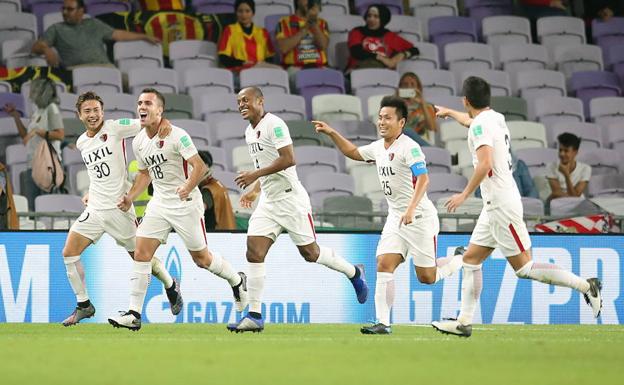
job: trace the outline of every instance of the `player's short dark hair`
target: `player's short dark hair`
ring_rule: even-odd
[[[243,91],[248,89],[252,91],[253,91],[254,95],[259,98],[264,96],[262,91],[259,87],[255,86],[248,86],[250,87],[246,87],[240,91]]]
[[[582,139],[579,137],[571,133],[566,132],[561,134],[557,137],[560,146],[571,147],[575,150],[578,150],[580,146]]]
[[[99,102],[103,110],[103,108],[104,104],[102,98],[94,92],[92,91],[88,91],[83,93],[79,96],[75,105],[77,111],[80,113],[81,105],[85,102],[91,100],[95,100]]]
[[[405,102],[402,98],[395,96],[385,96],[381,101],[380,105],[380,109],[384,107],[391,107],[395,108],[398,120],[405,118],[407,118],[408,112],[407,106]]]
[[[253,14],[255,14],[255,4],[254,0],[236,0],[234,4],[234,8],[235,12],[237,11],[239,6],[242,4],[247,4],[251,9]]]
[[[475,76],[471,76],[464,80],[462,91],[468,102],[473,108],[478,109],[482,109],[490,106],[491,93],[489,84],[483,79]]]
[[[146,88],[142,90],[141,93],[151,93],[156,95],[164,110],[165,107],[165,99],[162,93],[160,93],[157,89],[153,88]]]

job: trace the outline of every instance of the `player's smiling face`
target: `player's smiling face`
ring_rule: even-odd
[[[89,131],[94,131],[98,130],[103,123],[103,110],[102,106],[99,101],[95,100],[88,100],[81,103],[79,114],[79,118],[85,126]]]
[[[399,119],[395,107],[382,107],[379,112],[377,124],[380,136],[385,139],[395,138],[399,136],[405,123],[405,118]]]
[[[151,127],[158,124],[162,118],[163,108],[160,103],[156,94],[152,93],[142,93],[139,97],[137,104],[137,113],[140,119],[141,126],[145,127],[147,126]]]
[[[263,98],[256,96],[255,92],[250,88],[245,88],[238,93],[237,100],[239,111],[243,119],[247,120],[253,123],[258,121],[262,116],[264,111],[263,104]]]

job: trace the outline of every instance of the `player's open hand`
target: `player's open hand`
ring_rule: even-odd
[[[160,139],[164,139],[171,133],[172,129],[171,124],[169,120],[165,118],[162,118],[159,125],[158,131],[158,135]]]
[[[452,109],[445,107],[436,105],[435,107],[436,113],[436,117],[441,118],[447,118],[451,117]]]
[[[82,198],[82,202],[84,206],[87,206],[88,204],[89,197],[89,193],[87,192]]]
[[[132,200],[127,196],[129,195],[125,194],[119,199],[117,206],[119,209],[125,212],[127,212],[131,206],[132,204]]]
[[[191,192],[192,189],[187,186],[187,184],[183,184],[183,185],[178,187],[176,190],[176,194],[179,196],[180,200],[184,201],[189,200],[189,196]]]
[[[445,208],[446,206],[448,212],[451,213],[455,212],[456,209],[465,201],[467,197],[462,193],[458,193],[460,194],[455,194],[449,198],[450,199],[445,202]]]
[[[257,176],[255,172],[251,171],[242,171],[238,173],[239,174],[235,177],[235,181],[239,188],[244,189],[246,188],[256,181],[258,177]]]
[[[333,128],[326,123],[322,121],[312,121],[315,127],[316,132],[318,133],[322,133],[328,135],[335,131]]]
[[[244,208],[251,209],[254,202],[259,194],[254,190],[251,190],[241,195],[239,202],[239,205]]]

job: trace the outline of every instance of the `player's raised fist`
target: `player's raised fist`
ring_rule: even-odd
[[[125,194],[119,199],[117,206],[119,209],[125,212],[127,212],[131,206],[132,204],[132,200],[127,196],[129,195]]]

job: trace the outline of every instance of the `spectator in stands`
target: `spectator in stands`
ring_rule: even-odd
[[[551,16],[565,16],[568,14],[567,11],[566,0],[521,0],[521,4],[522,4],[528,18],[532,20],[535,20],[542,17]]]
[[[13,104],[6,104],[3,109],[9,115],[13,117],[19,133],[27,150],[28,169],[22,172],[20,176],[20,192],[27,197],[30,210],[34,211],[34,201],[36,197],[44,193],[35,183],[32,178],[32,166],[33,156],[39,144],[44,140],[50,140],[60,159],[61,155],[61,142],[64,138],[64,129],[62,117],[59,107],[59,101],[54,82],[46,78],[39,78],[32,81],[30,92],[30,99],[35,108],[28,125],[24,125],[18,112]]]
[[[54,24],[45,31],[42,37],[33,44],[32,53],[44,55],[49,66],[55,67],[62,66],[69,69],[81,65],[113,65],[109,60],[104,44],[106,40],[121,41],[143,40],[155,44],[159,40],[147,35],[113,28],[98,19],[92,18],[84,18],[85,10],[84,0],[64,0],[62,8],[63,22]],[[56,48],[57,53],[52,48]]]
[[[399,82],[398,96],[405,100],[408,108],[408,117],[403,132],[408,136],[414,140],[421,146],[430,146],[433,139],[434,132],[437,131],[437,123],[435,117],[435,110],[434,106],[426,102],[423,96],[422,84],[418,76],[412,72],[407,72],[402,75]]]
[[[348,65],[348,70],[359,68],[383,68],[396,69],[399,62],[420,53],[413,44],[399,36],[399,35],[384,28],[391,21],[391,14],[389,9],[385,5],[375,4],[368,7],[364,17],[365,25],[351,30],[348,37],[348,43],[350,54]]]
[[[293,84],[294,74],[300,69],[322,67],[327,66],[327,49],[329,42],[329,34],[327,22],[318,16],[321,9],[320,0],[295,0],[295,14],[281,18],[277,26],[276,35],[277,44],[282,55],[282,65],[287,68]]]
[[[615,16],[624,16],[624,2],[621,0],[584,0],[584,12],[585,18],[590,21],[594,19],[599,19],[602,21],[607,21]]]
[[[19,223],[13,197],[12,187],[10,181],[10,177],[4,164],[0,163],[0,230],[19,230]]]
[[[235,216],[232,207],[227,188],[222,185],[219,181],[212,176],[211,172],[211,168],[213,161],[211,154],[207,151],[199,151],[199,155],[206,165],[208,170],[202,181],[198,185],[202,194],[205,212],[204,217],[206,230],[232,230],[236,229],[236,225]]]
[[[548,165],[546,175],[552,192],[548,200],[561,197],[584,197],[584,191],[591,176],[591,165],[576,161],[576,158],[582,139],[571,133],[563,133],[558,136],[559,148],[559,161]]]
[[[255,13],[255,4],[254,0],[236,0],[234,6],[237,20],[238,21],[225,27],[221,36],[219,43],[219,58],[222,65],[230,70],[237,71],[252,67],[262,67],[279,68],[279,66],[266,62],[275,55],[274,49],[268,31],[264,28],[254,25],[253,21],[253,17]]]

